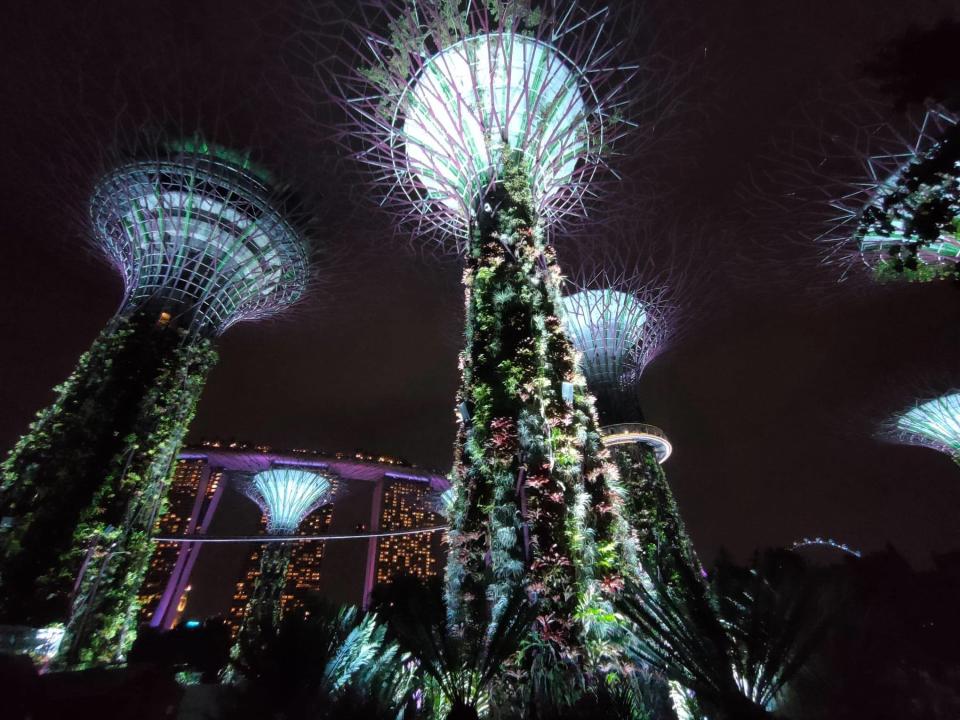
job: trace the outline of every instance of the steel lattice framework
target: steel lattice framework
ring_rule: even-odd
[[[659,462],[665,462],[673,448],[661,429],[641,422],[642,413],[637,396],[637,385],[646,366],[664,348],[674,326],[680,299],[675,283],[683,284],[682,277],[664,272],[651,262],[642,264],[606,242],[582,244],[574,248],[570,274],[565,280],[565,294],[562,298],[562,315],[566,334],[578,352],[580,368],[586,378],[588,387],[596,398],[601,421],[607,423],[602,429],[604,446],[611,447],[622,444],[645,443],[654,448]]]
[[[942,396],[919,402],[892,419],[891,435],[899,442],[931,448],[947,454],[956,459],[960,458],[960,392],[953,392]]]
[[[587,256],[576,260],[565,282],[565,294],[562,300],[563,319],[567,334],[580,354],[580,365],[590,387],[595,390],[622,388],[637,382],[646,366],[665,346],[676,308],[675,292],[669,287],[670,279],[662,280],[656,267],[636,265],[621,257],[602,244],[599,248],[587,252]]]
[[[642,300],[631,294],[609,289],[582,291],[563,297],[564,315],[567,334],[581,355],[581,367],[590,386],[615,386],[639,376],[649,357],[655,352],[659,339],[654,327],[656,320]]]
[[[301,298],[308,280],[308,258],[305,239],[280,210],[276,195],[244,159],[204,145],[170,153],[167,157],[137,161],[116,168],[100,181],[89,204],[93,227],[102,249],[123,275],[126,293],[120,313],[125,314],[151,303],[170,314],[176,322],[197,335],[219,335],[236,322],[269,317]]]
[[[256,474],[240,483],[242,491],[259,506],[266,518],[268,533],[276,535],[294,534],[301,522],[316,509],[330,501],[334,487],[334,476],[327,472],[289,468],[273,468]]]
[[[825,204],[828,209],[827,228],[815,238],[828,248],[828,259],[847,263],[858,259],[882,277],[888,276],[887,269],[902,272],[903,268],[920,273],[916,279],[932,279],[942,267],[953,270],[960,257],[960,119],[940,108],[931,108],[908,133],[895,132],[885,123],[860,129],[852,151],[862,167],[862,174],[842,182]],[[930,223],[931,209],[948,219],[935,228]]]
[[[351,130],[363,147],[356,156],[376,169],[377,180],[387,188],[385,203],[394,206],[403,218],[454,237],[460,248],[485,192],[496,180],[506,151],[520,152],[526,164],[538,214],[548,224],[581,213],[587,188],[613,143],[622,136],[625,123],[618,120],[625,89],[637,67],[614,64],[612,51],[599,40],[609,16],[607,9],[586,12],[576,3],[547,2],[542,10],[532,11],[522,3],[468,3],[465,12],[453,11],[444,1],[412,4],[388,3],[375,5],[390,19],[390,37],[365,31],[361,52],[365,69],[344,80],[345,105],[355,126]]]

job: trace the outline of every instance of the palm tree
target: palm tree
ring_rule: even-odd
[[[823,595],[821,585],[807,570],[798,555],[784,550],[772,550],[755,557],[750,567],[741,567],[722,557],[711,578],[721,617],[729,635],[733,641],[735,670],[739,686],[750,699],[763,707],[774,708],[786,686],[809,660],[826,633],[831,616],[819,603]]]
[[[233,668],[241,686],[236,705],[229,718],[282,718],[286,720],[336,718],[398,718],[409,698],[411,690],[408,660],[395,644],[386,640],[386,628],[371,614],[364,614],[353,606],[338,608],[316,602],[302,615],[288,615],[277,628],[263,627],[257,643],[243,646]]]
[[[413,579],[397,579],[390,587],[380,588],[375,595],[376,613],[386,621],[392,639],[415,659],[428,700],[432,700],[438,711],[446,713],[447,720],[477,720],[488,711],[494,683],[503,676],[522,650],[535,614],[520,591],[509,599],[498,619],[485,632],[457,634],[450,629],[442,588],[436,581],[426,586]]]
[[[696,700],[712,717],[729,720],[772,717],[776,698],[805,665],[823,635],[827,622],[817,607],[818,588],[803,574],[798,558],[781,550],[756,558],[751,568],[735,568],[730,562],[722,561],[707,592],[678,592],[675,587],[692,587],[698,580],[691,568],[680,568],[681,582],[670,588],[660,578],[650,577],[646,583],[631,586],[617,602],[618,610],[636,627],[629,652],[695,693]]]

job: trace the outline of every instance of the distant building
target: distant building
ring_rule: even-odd
[[[157,534],[163,536],[203,534],[211,521],[224,486],[222,469],[212,470],[205,457],[181,457],[176,465],[168,496],[167,509],[158,521]],[[141,609],[140,621],[154,626],[171,627],[176,624],[184,608],[189,587],[188,580],[201,546],[171,542],[158,542],[138,597]]]
[[[388,583],[400,575],[410,575],[425,579],[437,575],[442,565],[440,544],[442,540],[440,533],[386,537],[378,540],[376,559],[376,584]],[[443,518],[432,511],[434,496],[429,487],[422,482],[405,479],[391,479],[383,491],[380,530],[404,530],[443,524]]]
[[[265,445],[207,443],[184,450],[175,469],[167,512],[158,520],[158,536],[204,534],[211,525],[224,487],[230,485],[231,476],[255,472],[274,466],[327,469],[337,477],[333,502],[314,511],[299,525],[298,535],[342,535],[443,525],[443,519],[432,511],[437,494],[449,486],[441,474],[423,471],[387,456],[343,453],[329,454],[305,450],[277,451]],[[351,540],[296,542],[287,574],[282,604],[284,611],[299,609],[312,594],[337,603],[366,603],[373,586],[404,574],[426,578],[440,574],[444,565],[443,532],[413,535]],[[140,593],[143,621],[158,627],[173,627],[187,608],[192,582],[191,574],[203,544],[159,542]],[[222,610],[235,633],[240,625],[259,565],[263,544],[252,543],[228,606]]]

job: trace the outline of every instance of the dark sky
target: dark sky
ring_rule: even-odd
[[[3,312],[0,325],[0,446],[10,447],[113,312],[120,297],[119,279],[92,255],[78,229],[101,145],[144,118],[163,115],[194,119],[219,140],[258,147],[266,163],[289,170],[320,218],[318,238],[334,249],[320,269],[321,289],[286,321],[232,328],[221,341],[221,362],[210,377],[191,436],[235,437],[282,446],[373,450],[446,470],[452,455],[456,355],[462,303],[457,267],[409,254],[388,233],[389,219],[362,199],[369,191],[318,124],[320,91],[295,79],[306,72],[305,52],[320,56],[335,45],[296,34],[305,23],[294,4],[201,0],[194,2],[23,3],[7,9],[0,51],[4,161],[0,169]],[[869,551],[891,542],[919,564],[932,553],[960,548],[960,469],[934,451],[879,443],[870,437],[885,408],[893,409],[931,373],[941,377],[960,354],[960,303],[954,286],[886,287],[874,292],[836,286],[811,249],[763,235],[743,222],[751,197],[737,191],[762,167],[769,144],[819,98],[861,85],[860,66],[913,24],[929,25],[958,11],[957,3],[837,0],[796,3],[737,0],[664,4],[662,48],[691,72],[681,84],[687,105],[658,148],[655,225],[698,227],[712,274],[694,290],[686,333],[648,368],[641,385],[647,418],[667,431],[677,450],[666,467],[694,541],[708,562],[722,545],[741,557],[756,547],[785,544],[805,535],[829,535]]]

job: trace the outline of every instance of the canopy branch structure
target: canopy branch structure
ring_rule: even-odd
[[[59,626],[64,631],[56,665],[76,668],[121,660],[135,637],[136,595],[153,551],[150,536],[165,499],[174,463],[216,355],[215,339],[235,323],[262,320],[282,313],[306,293],[310,269],[310,245],[296,204],[244,155],[195,138],[138,149],[132,156],[115,157],[93,190],[88,206],[93,245],[116,269],[125,284],[120,308],[45,409],[3,462],[0,489],[0,623],[21,628]]]
[[[306,470],[299,468],[277,466],[238,480],[238,488],[260,508],[265,519],[268,534],[276,536],[294,536],[303,521],[318,508],[330,502],[335,492],[337,479],[333,473],[319,469]],[[263,633],[276,628],[280,620],[282,607],[281,602],[292,545],[287,542],[265,543],[260,558],[260,571],[255,580],[237,637],[237,650],[242,653],[244,645],[254,645]]]

